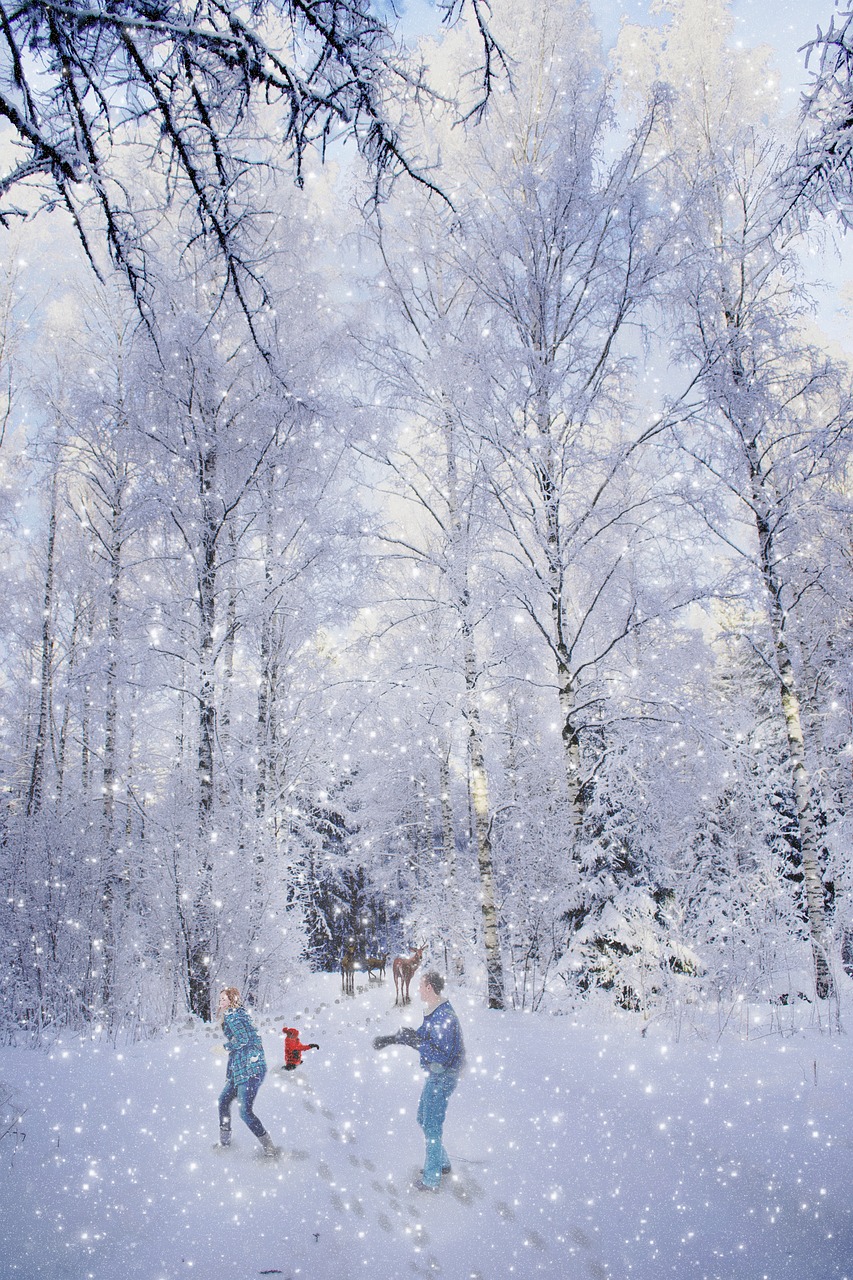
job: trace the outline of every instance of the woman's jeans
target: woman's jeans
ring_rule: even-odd
[[[253,1111],[253,1103],[264,1077],[261,1075],[252,1077],[236,1086],[229,1077],[217,1103],[219,1107],[220,1141],[224,1146],[230,1144],[231,1126],[230,1110],[234,1100],[238,1098],[240,1117],[254,1135],[260,1139],[267,1132]]]
[[[448,1101],[458,1082],[458,1071],[446,1071],[439,1074],[429,1073],[425,1082],[418,1107],[417,1120],[424,1132],[426,1148],[426,1153],[422,1176],[424,1185],[436,1189],[440,1183],[442,1170],[451,1164],[442,1143],[442,1132]]]

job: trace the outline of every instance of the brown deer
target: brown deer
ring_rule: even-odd
[[[369,981],[373,976],[373,971],[377,969],[380,980],[385,978],[386,965],[389,952],[383,952],[379,957],[367,957],[364,961],[364,967],[368,975]]]
[[[398,956],[394,958],[392,967],[395,985],[395,1004],[410,1004],[409,987],[412,976],[420,964],[426,944],[415,948],[411,956],[407,957]]]
[[[355,995],[354,980],[354,976],[356,965],[354,946],[350,945],[344,951],[341,961],[342,991],[346,994]]]

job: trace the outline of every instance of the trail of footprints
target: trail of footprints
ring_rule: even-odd
[[[386,1202],[376,1215],[376,1222],[382,1231],[390,1235],[398,1231],[421,1251],[428,1246],[431,1238],[420,1221],[425,1206],[422,1197],[416,1200],[405,1187],[402,1192],[391,1177],[380,1179],[373,1161],[350,1152],[349,1161],[354,1173],[362,1170],[372,1191]],[[326,1161],[320,1158],[315,1167],[317,1176],[329,1185],[329,1200],[338,1213],[349,1212],[363,1220],[367,1212],[364,1200],[341,1185]],[[444,1185],[459,1204],[470,1206],[486,1198],[487,1192],[467,1168],[463,1175],[456,1171]],[[328,1132],[333,1141],[346,1145],[357,1143],[356,1135],[348,1133],[331,1109],[314,1101],[310,1096],[304,1096],[301,1101],[304,1109],[312,1115],[319,1115],[329,1123]],[[433,1254],[410,1262],[410,1269],[416,1276],[431,1277],[441,1274],[443,1268]],[[545,1252],[549,1245],[534,1228],[526,1232],[525,1241],[536,1250]],[[514,1221],[517,1213],[504,1200],[498,1200],[493,1207],[503,1221]],[[314,1091],[304,1076],[293,1082],[299,1090],[307,1095]],[[288,1158],[303,1160],[310,1159],[309,1152],[293,1151]],[[586,1269],[594,1280],[598,1280],[599,1273],[594,1264]],[[322,1002],[313,1012],[316,1017],[329,1006]],[[412,1169],[411,1182],[416,1179],[420,1171]],[[365,1025],[372,1021],[368,1015]]]
[[[574,1244],[587,1251],[592,1249],[594,1243],[587,1234],[578,1226],[572,1228],[569,1234]],[[607,1271],[601,1264],[593,1259],[587,1259],[584,1265],[585,1270],[592,1280],[607,1280]]]

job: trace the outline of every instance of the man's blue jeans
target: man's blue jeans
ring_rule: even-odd
[[[260,1139],[266,1132],[262,1123],[253,1112],[253,1103],[265,1076],[261,1075],[250,1078],[246,1081],[236,1085],[229,1078],[219,1098],[220,1141],[228,1134],[228,1140],[222,1143],[227,1146],[230,1139],[231,1120],[230,1116],[231,1106],[236,1098],[239,1102],[239,1110],[241,1118],[255,1136]]]
[[[451,1163],[442,1144],[443,1127],[448,1101],[458,1082],[458,1071],[446,1071],[439,1074],[428,1073],[422,1092],[418,1108],[417,1120],[424,1132],[426,1148],[426,1153],[422,1176],[423,1183],[429,1187],[439,1187],[442,1169]]]

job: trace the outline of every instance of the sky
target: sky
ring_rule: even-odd
[[[802,47],[815,37],[819,26],[825,31],[835,10],[832,0],[738,0],[733,6],[736,29],[736,37],[748,45],[763,41],[772,44],[776,50],[776,59],[783,78],[791,90],[798,90],[808,83],[809,74],[804,64],[806,55]]]
[[[795,112],[799,109],[802,93],[809,85],[810,73],[805,64],[805,45],[816,36],[818,28],[826,31],[832,17],[839,12],[836,0],[734,0],[731,9],[735,25],[734,40],[748,48],[764,42],[772,47],[783,87],[781,106]],[[824,334],[837,346],[836,353],[848,356],[853,346],[853,238],[849,233],[841,235],[834,221],[828,220],[826,228],[829,234],[820,252],[812,248],[809,261],[805,263],[806,276],[816,288],[817,322]],[[650,0],[589,0],[606,47],[612,46],[623,21],[649,21]],[[847,0],[842,0],[841,11],[848,7]]]
[[[815,36],[818,25],[825,29],[834,10],[833,0],[735,0],[732,9],[735,25],[735,38],[747,46],[765,42],[774,46],[779,70],[791,93],[798,93],[808,80],[802,47]],[[612,45],[623,21],[643,22],[648,20],[650,5],[648,0],[590,0],[606,46]]]

